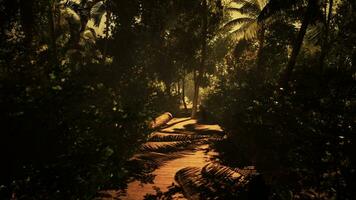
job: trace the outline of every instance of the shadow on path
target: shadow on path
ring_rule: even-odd
[[[167,125],[162,127],[151,135],[147,143],[143,144],[141,150],[130,160],[133,160],[136,167],[141,166],[145,170],[153,169],[150,174],[152,178],[151,182],[142,183],[140,180],[136,179],[129,183],[126,191],[106,191],[104,196],[100,199],[113,199],[117,198],[125,200],[142,200],[150,194],[153,195],[161,192],[176,191],[175,182],[174,178],[177,171],[187,167],[197,167],[201,168],[210,162],[216,153],[211,151],[209,144],[209,133],[214,137],[218,134],[222,135],[220,127],[216,125],[209,125],[197,124],[197,120],[186,118],[173,118]],[[185,199],[181,193],[176,193],[174,199]],[[157,141],[158,135],[162,142]],[[170,151],[164,151],[168,149]]]

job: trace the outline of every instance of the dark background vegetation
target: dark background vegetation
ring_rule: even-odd
[[[354,143],[355,139],[356,51],[356,3],[352,0],[281,0],[259,1],[235,0],[238,6],[234,7],[224,1],[215,0],[82,0],[78,2],[53,0],[40,1],[30,0],[1,0],[0,6],[0,152],[2,167],[0,174],[0,199],[91,199],[101,190],[109,188],[124,188],[131,171],[124,162],[132,156],[149,132],[148,125],[152,118],[168,110],[177,116],[184,94],[184,83],[188,74],[193,77],[194,83],[189,89],[194,92],[192,117],[199,102],[199,87],[205,88],[201,101],[204,108],[204,119],[219,123],[227,134],[227,139],[216,143],[214,147],[220,152],[222,161],[226,166],[239,167],[254,165],[263,176],[270,189],[269,199],[352,199],[356,198]],[[96,34],[100,23],[104,30],[102,34]]]
[[[356,19],[354,2],[348,1],[336,1],[334,5],[332,15],[328,22],[328,9],[322,8],[324,1],[311,11],[312,18],[305,36],[303,46],[300,51],[293,70],[290,74],[286,73],[290,64],[286,47],[291,46],[295,48],[297,39],[296,35],[300,33],[293,23],[300,18],[304,18],[308,11],[303,10],[305,14],[294,15],[298,9],[284,9],[284,12],[267,25],[264,35],[264,43],[260,54],[255,54],[261,46],[257,42],[243,40],[238,42],[233,54],[227,59],[228,65],[219,77],[218,82],[205,102],[205,106],[211,117],[222,126],[228,134],[228,139],[216,144],[216,148],[221,150],[224,161],[230,165],[239,167],[253,165],[263,174],[266,181],[271,187],[270,198],[283,199],[352,199],[356,198],[355,187],[355,157],[354,153],[355,145],[355,99],[356,89],[355,85],[356,55],[355,47],[356,35],[354,30]],[[288,0],[278,3],[287,7]],[[262,65],[257,61],[262,59]],[[284,83],[287,78],[288,84]]]

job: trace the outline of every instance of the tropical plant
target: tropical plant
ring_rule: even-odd
[[[280,96],[280,89],[275,87],[278,80],[272,70],[267,72],[267,81],[262,83],[256,78],[256,74],[248,69],[251,65],[251,59],[248,55],[254,51],[252,42],[248,40],[247,45],[240,42],[244,48],[237,47],[239,59],[226,58],[228,65],[222,74],[217,85],[206,100],[204,105],[210,113],[215,118],[228,134],[226,140],[217,142],[215,146],[220,154],[224,164],[231,166],[238,167],[253,165],[261,172],[271,188],[273,198],[290,199],[311,199],[315,197],[322,199],[330,199],[334,198],[347,199],[356,193],[349,187],[355,185],[349,181],[355,177],[353,173],[355,166],[349,146],[355,138],[350,135],[353,129],[348,129],[346,124],[352,123],[350,112],[354,106],[351,102],[354,97],[355,84],[354,75],[355,45],[344,45],[356,37],[350,28],[355,19],[354,7],[347,1],[342,1],[333,12],[333,17],[329,25],[329,42],[334,41],[328,50],[328,54],[322,73],[319,69],[320,50],[305,45],[299,56],[298,67],[293,69],[293,82],[290,86],[290,91]],[[307,7],[306,2],[300,2],[291,7],[286,7],[283,3],[289,1],[281,1],[271,8],[279,10],[282,17],[291,19],[288,26],[282,23],[274,23],[267,27],[266,40],[266,52],[265,65],[274,66],[278,72],[290,62],[287,52],[290,45],[290,41],[301,29],[294,24],[299,21],[300,17],[304,17]],[[322,7],[316,7],[309,23],[307,32],[312,33],[315,27],[314,22],[319,20],[317,10]],[[323,29],[318,29],[316,37],[323,41]],[[341,173],[334,174],[337,168],[342,168]],[[325,21],[325,7],[323,16]],[[340,181],[346,183],[341,186]],[[351,103],[346,105],[343,101]],[[346,160],[347,164],[341,164]],[[341,139],[337,139],[339,134]],[[341,140],[346,142],[336,142]],[[341,123],[338,118],[342,119]]]
[[[107,11],[107,5],[109,1],[101,0],[94,0],[90,1],[80,1],[80,4],[73,1],[68,1],[64,3],[58,5],[60,12],[60,21],[66,21],[61,23],[66,25],[70,32],[70,39],[67,44],[70,45],[70,48],[78,48],[79,43],[80,39],[84,35],[89,33],[93,33],[91,37],[96,37],[96,34],[94,30],[88,27],[89,20],[93,20],[95,26],[99,26],[103,16]]]
[[[201,168],[197,167],[187,167],[180,170],[176,173],[175,178],[176,181],[187,198],[192,199],[247,199],[267,199],[268,195],[268,192],[262,178],[258,174],[254,168],[246,168],[242,169],[225,166],[218,163],[210,163]]]
[[[229,30],[229,36],[235,40],[239,40],[241,38],[247,39],[251,39],[257,37],[258,42],[257,65],[258,69],[262,70],[262,52],[264,47],[265,39],[266,26],[265,21],[259,21],[259,17],[261,12],[267,4],[267,0],[233,0],[226,9],[226,10],[232,19],[231,19],[223,26],[223,30]]]
[[[127,166],[123,165],[133,154],[144,140],[147,133],[147,121],[158,112],[161,112],[155,93],[158,89],[153,85],[142,63],[147,57],[139,58],[140,63],[127,63],[124,68],[109,66],[103,67],[100,61],[101,54],[95,32],[88,27],[88,21],[97,13],[101,13],[103,4],[97,1],[81,1],[78,5],[55,0],[47,1],[13,1],[7,0],[0,3],[2,21],[0,35],[0,91],[2,97],[0,101],[2,133],[0,137],[2,162],[7,163],[6,169],[0,172],[0,199],[16,198],[29,199],[92,199],[98,191],[106,187],[123,186],[127,177]],[[120,18],[120,23],[113,21],[120,28],[123,21],[128,27],[139,26],[129,19]],[[136,52],[142,52],[143,46],[128,45],[133,57],[137,56]],[[126,50],[112,51],[113,44],[109,52],[118,57],[127,57]],[[118,34],[113,41],[121,41],[122,34]],[[12,145],[16,140],[18,145],[15,149]],[[128,13],[137,16],[131,9]],[[139,33],[138,28],[131,33]],[[112,14],[118,16],[117,11]]]
[[[273,0],[269,1],[263,0],[245,1],[235,0],[233,6],[228,6],[227,11],[234,17],[224,25],[224,29],[232,29],[231,33],[232,37],[240,38],[243,37],[248,39],[257,36],[259,42],[259,46],[257,56],[257,65],[260,69],[262,63],[261,55],[264,44],[266,27],[266,22],[271,22],[273,17],[275,18],[277,13],[289,11],[298,12],[301,10],[305,10],[300,29],[292,48],[292,52],[288,63],[284,73],[281,79],[281,83],[282,87],[286,87],[297,60],[297,57],[301,48],[304,37],[307,31],[308,26],[319,18],[320,18],[320,9],[317,2],[312,0],[305,5],[303,1],[287,1]],[[332,5],[334,3],[330,2],[328,17],[326,19],[324,25],[329,28]],[[324,60],[325,52],[323,49],[320,60]],[[329,31],[326,27],[324,31]]]
[[[272,15],[276,12],[284,12],[292,10],[303,10],[303,16],[301,22],[301,26],[292,46],[292,50],[290,58],[288,63],[281,78],[280,84],[282,88],[288,89],[289,85],[288,83],[293,70],[296,64],[297,58],[302,46],[303,41],[309,25],[317,20],[320,15],[320,9],[319,2],[314,0],[308,0],[306,4],[301,0],[288,0],[286,1],[276,0],[269,1],[261,12],[258,18],[260,20],[264,20]]]
[[[197,118],[198,105],[199,95],[199,91],[203,81],[204,74],[206,73],[208,65],[207,61],[208,59],[208,53],[209,43],[212,39],[217,31],[219,22],[221,18],[222,4],[222,0],[202,0],[198,9],[199,16],[197,16],[201,19],[200,28],[201,28],[199,36],[200,46],[201,44],[199,59],[199,64],[194,66],[196,67],[193,70],[194,88],[194,92],[191,116],[193,118]]]

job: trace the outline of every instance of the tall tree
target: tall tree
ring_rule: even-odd
[[[284,74],[282,78],[282,87],[287,88],[288,88],[288,83],[290,79],[290,77],[295,66],[296,65],[297,57],[301,49],[305,34],[309,25],[312,21],[314,12],[317,5],[316,1],[314,0],[309,0],[307,6],[307,7],[302,20],[301,26],[296,39],[295,39],[290,58],[285,70]]]
[[[48,14],[49,38],[49,51],[51,56],[51,60],[54,65],[54,70],[57,70],[58,64],[57,43],[56,45],[56,41],[57,37],[56,30],[56,23],[55,14],[56,6],[56,2],[55,0],[52,0],[48,1]]]
[[[33,12],[34,12],[34,1],[32,0],[20,0],[19,2],[20,6],[20,10],[21,24],[23,28],[25,35],[25,42],[28,47],[32,41],[32,40],[34,29],[33,27],[34,23],[34,18],[35,16]]]
[[[201,86],[204,75],[208,66],[207,65],[208,44],[213,37],[214,33],[217,32],[218,26],[220,22],[221,18],[222,2],[219,0],[203,0],[199,9],[199,16],[198,16],[201,20],[200,40],[201,44],[199,65],[193,70],[194,86],[194,93],[192,109],[191,118],[197,118],[197,113],[199,101],[199,90]]]
[[[324,20],[322,20],[323,28],[323,34],[321,44],[321,51],[319,61],[319,68],[321,72],[323,69],[324,64],[326,56],[327,56],[329,45],[330,26],[332,18],[333,12],[334,0],[326,0],[326,2],[324,2]]]
[[[184,108],[184,109],[187,113],[188,110],[185,98],[185,75],[183,75],[182,80],[182,101]]]
[[[201,58],[199,67],[193,71],[194,85],[194,93],[192,109],[191,118],[196,118],[197,116],[197,111],[199,96],[199,88],[206,62],[207,44],[207,39],[208,29],[207,31],[208,25],[208,17],[208,13],[207,9],[208,9],[206,0],[203,0],[201,9],[202,17],[202,22],[201,39],[202,43],[201,44]]]
[[[318,1],[314,0],[308,0],[306,7],[304,1],[300,0],[284,0],[286,1],[278,0],[270,0],[261,12],[258,18],[260,21],[264,20],[277,12],[285,11],[290,10],[304,10],[301,22],[301,26],[292,46],[292,50],[290,58],[282,76],[280,84],[282,88],[287,88],[290,77],[294,68],[296,64],[297,58],[302,46],[305,35],[308,27],[316,18],[319,12]]]

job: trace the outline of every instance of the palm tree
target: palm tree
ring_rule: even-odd
[[[289,61],[282,80],[282,86],[286,88],[288,87],[288,83],[292,72],[296,63],[297,57],[300,51],[308,26],[311,22],[313,16],[313,12],[316,5],[316,1],[312,0],[308,1],[307,9],[305,12],[302,22],[301,26],[294,44],[293,47],[290,59]]]
[[[316,18],[316,17],[319,12],[318,2],[315,0],[308,0],[306,7],[303,0],[270,0],[266,5],[261,12],[259,16],[259,21],[262,21],[279,11],[289,10],[294,8],[299,9],[305,9],[301,23],[301,27],[300,28],[297,36],[292,47],[292,52],[286,68],[281,78],[281,82],[280,84],[282,88],[288,88],[288,84],[291,75],[296,63],[297,57],[301,49],[302,44],[308,27]]]
[[[251,39],[257,37],[258,41],[257,66],[260,70],[262,65],[261,61],[262,51],[264,46],[265,34],[266,29],[265,24],[258,20],[259,16],[261,12],[267,4],[267,0],[233,0],[232,2],[236,4],[235,6],[231,5],[226,9],[233,18],[224,25],[224,29],[231,30],[230,35],[234,38],[239,38]]]
[[[292,47],[292,52],[286,68],[281,79],[281,87],[286,88],[288,84],[291,74],[295,66],[298,54],[299,54],[308,26],[315,20],[318,13],[319,13],[318,2],[315,0],[308,0],[306,6],[304,0],[268,0],[270,1],[262,0],[234,0],[232,1],[243,6],[239,7],[231,7],[227,9],[242,14],[225,24],[225,28],[240,26],[235,30],[231,32],[236,36],[242,36],[248,39],[257,36],[259,40],[259,57],[263,48],[265,25],[261,22],[265,22],[278,12],[289,10],[305,10],[303,16],[300,29]],[[260,67],[261,63],[260,58],[257,62]]]

